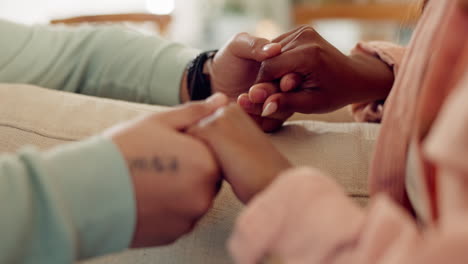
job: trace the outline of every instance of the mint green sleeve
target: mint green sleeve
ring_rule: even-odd
[[[0,83],[24,83],[36,85],[48,88],[84,94],[150,104],[173,105],[180,103],[180,85],[186,66],[200,52],[156,36],[147,36],[117,27],[82,27],[73,29],[64,27],[36,26],[27,26],[0,20],[0,34],[2,38],[0,42]]]
[[[75,261],[122,250],[128,247],[131,241],[135,224],[135,205],[132,184],[124,161],[116,146],[110,140],[100,137],[96,137],[81,142],[69,144],[44,153],[31,149],[22,150],[16,155],[0,155],[0,263],[28,263],[67,264]]]

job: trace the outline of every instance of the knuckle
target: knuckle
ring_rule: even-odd
[[[249,42],[249,47],[253,49],[259,45],[259,39],[257,38],[252,38]]]
[[[305,28],[299,33],[297,38],[301,40],[310,40],[315,38],[317,33],[316,32],[313,28],[309,27],[308,27],[306,28]]]
[[[305,28],[303,32],[303,34],[310,35],[316,35],[317,33],[315,29],[313,27],[309,26]]]
[[[314,58],[315,59],[320,59],[320,56],[323,51],[322,47],[320,45],[316,44],[309,44],[306,50],[306,54],[309,56]]]
[[[229,107],[222,108],[215,112],[216,113],[209,118],[211,119],[205,120],[204,128],[209,130],[213,133],[224,134],[224,132],[230,124],[228,118],[230,107],[228,106]]]
[[[255,55],[259,54],[262,49],[269,41],[265,39],[261,38],[259,38],[253,37],[249,42],[249,46],[253,54]]]
[[[249,47],[253,56],[256,57],[259,53],[259,49],[261,45],[262,47],[262,40],[257,38],[254,38],[249,41]]]
[[[302,25],[298,27],[295,31],[297,32],[301,32],[306,29],[310,27],[309,25]]]
[[[245,32],[241,32],[236,34],[235,34],[233,38],[235,40],[239,40],[244,38],[249,35],[249,34]]]
[[[194,203],[193,206],[194,212],[197,217],[197,218],[202,216],[208,212],[211,207],[212,203],[212,197],[206,194],[205,194],[198,196],[198,199],[195,199],[193,203]]]
[[[191,114],[201,114],[207,112],[209,109],[206,104],[200,103],[193,103],[187,106],[189,109]]]

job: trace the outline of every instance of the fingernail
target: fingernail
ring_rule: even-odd
[[[258,89],[256,90],[252,90],[254,91],[249,94],[249,98],[254,102],[259,103],[264,103],[268,96],[268,93],[263,89]]]
[[[274,43],[271,43],[269,44],[268,44],[263,47],[263,51],[266,52],[267,52],[272,48],[278,44]]]
[[[253,109],[254,105],[249,99],[246,98],[241,100],[240,101],[239,103],[244,109],[249,110]]]
[[[262,117],[266,117],[271,115],[277,111],[278,109],[278,104],[275,102],[270,102],[265,108],[262,113]]]
[[[224,99],[224,95],[221,93],[216,93],[206,99],[206,103],[215,105],[222,104],[222,103]]]

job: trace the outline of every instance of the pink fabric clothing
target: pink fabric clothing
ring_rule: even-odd
[[[230,249],[237,263],[250,264],[258,263],[265,256],[273,255],[287,264],[334,263],[367,263],[371,264],[392,263],[466,263],[468,259],[468,231],[466,224],[468,216],[468,102],[468,11],[461,7],[462,0],[431,0],[426,8],[398,71],[395,84],[383,110],[383,121],[370,177],[370,186],[373,194],[370,207],[364,210],[353,204],[337,184],[316,170],[302,169],[287,172],[279,177],[267,190],[254,199],[240,218],[230,242]],[[411,208],[408,194],[419,218],[419,224],[404,208]]]
[[[360,42],[351,52],[352,54],[361,53],[365,53],[377,57],[386,63],[390,67],[392,68],[396,77],[398,75],[399,69],[406,49],[403,47],[392,43],[377,41],[372,42]],[[372,122],[379,123],[382,121],[384,100],[380,101],[359,103],[350,106],[350,109],[354,117],[357,122]]]
[[[441,110],[450,108],[452,104],[449,95],[459,93],[468,87],[463,87],[462,77],[466,77],[468,60],[461,55],[467,50],[468,30],[468,13],[461,8],[458,1],[438,0],[433,0],[428,3],[406,55],[402,62],[401,72],[397,76],[394,87],[385,105],[381,134],[377,142],[370,178],[370,189],[372,194],[379,193],[387,193],[397,202],[409,208],[410,206],[405,184],[408,170],[407,166],[409,155],[410,145],[414,148],[412,177],[420,178],[416,182],[418,195],[424,197],[423,201],[432,203],[424,206],[431,209],[431,215],[434,219],[437,215],[435,199],[435,168],[446,164],[444,163],[438,165],[431,161],[423,149],[426,144],[430,144],[425,137],[433,130],[437,130],[437,124],[432,124],[439,116]],[[468,114],[468,108],[460,112],[453,112],[449,122],[453,124],[466,122],[464,115]],[[443,141],[451,137],[453,133],[449,133],[437,139]],[[456,158],[453,152],[448,158]],[[464,141],[459,137],[460,142]],[[463,147],[468,148],[468,144]]]

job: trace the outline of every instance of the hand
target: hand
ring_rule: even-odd
[[[283,35],[273,41],[279,43],[283,47],[281,55],[265,60],[262,64],[257,81],[257,85],[253,86],[248,93],[241,96],[238,101],[248,112],[255,115],[277,119],[280,124],[294,112],[307,113],[323,113],[333,111],[351,103],[379,100],[387,96],[393,84],[394,78],[392,70],[378,58],[365,54],[357,54],[349,56],[344,55],[324,39],[311,27],[304,26]],[[277,85],[271,84],[275,81],[279,81]],[[246,100],[250,99],[250,105]]]
[[[238,219],[232,236],[229,242],[229,249],[235,259],[235,263],[250,264],[262,263],[268,257],[275,260],[275,263],[334,263],[338,259],[347,260],[342,263],[356,263],[346,259],[347,253],[356,247],[356,242],[364,219],[364,215],[358,206],[351,201],[340,187],[329,178],[315,170],[304,168],[283,172],[268,188],[254,199],[247,207]]]
[[[212,97],[205,102],[190,104],[165,113],[151,115],[143,119],[135,121],[113,129],[106,133],[113,140],[120,150],[127,163],[133,183],[137,209],[137,223],[132,244],[132,247],[158,246],[170,243],[191,230],[198,219],[205,214],[210,207],[219,187],[220,173],[214,158],[208,148],[202,143],[185,134],[184,131],[189,127],[227,103],[227,97],[218,94]]]
[[[273,132],[281,128],[282,124],[294,114],[293,110],[284,109],[280,110],[277,103],[264,103],[268,100],[272,100],[268,96],[272,97],[280,93],[279,84],[272,82],[268,83],[263,83],[255,85],[251,88],[249,93],[242,94],[238,97],[237,102],[251,117],[259,126],[264,132]],[[267,115],[264,113],[273,113]],[[287,76],[293,76],[291,74]],[[288,78],[286,77],[282,79]]]
[[[224,108],[219,109],[215,114],[201,121],[196,125],[189,129],[188,133],[201,139],[209,145],[216,156],[221,167],[225,178],[231,185],[234,192],[241,201],[246,203],[255,195],[264,189],[278,176],[280,172],[291,167],[289,161],[282,155],[278,151],[273,145],[268,137],[262,132],[242,109],[237,104],[232,104]]]
[[[281,51],[281,45],[277,43],[272,43],[268,40],[260,38],[254,37],[246,33],[240,33],[225,45],[216,55],[213,60],[208,62],[206,66],[206,70],[210,76],[213,93],[218,92],[226,94],[230,99],[235,100],[242,93],[247,92],[256,81],[261,64],[264,60],[279,55]]]

